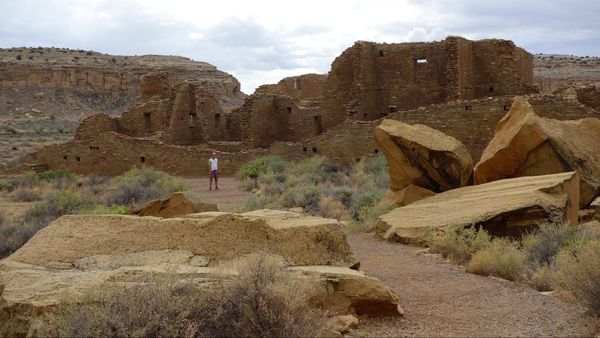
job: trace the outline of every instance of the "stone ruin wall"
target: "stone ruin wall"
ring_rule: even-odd
[[[189,176],[206,176],[208,172],[208,160],[216,149],[204,145],[198,146],[183,146],[160,143],[147,139],[133,138],[125,135],[109,132],[90,139],[78,140],[62,144],[47,146],[41,150],[28,156],[27,162],[36,163],[44,163],[48,169],[58,169],[63,167],[72,172],[87,175],[120,175],[135,166],[147,165],[174,175]],[[231,152],[219,151],[219,163],[221,174],[232,176],[242,164],[254,158],[268,154],[265,150],[257,149],[249,151]]]
[[[597,86],[587,86],[583,87],[576,88],[576,97],[579,102],[585,105],[595,109],[600,109],[600,86],[596,87]]]
[[[509,111],[513,100],[512,96],[499,97],[455,102],[449,104],[433,105],[412,110],[394,113],[385,117],[410,124],[423,124],[446,133],[464,143],[470,151],[474,161],[478,161],[483,151],[493,136],[497,122]],[[288,159],[297,160],[310,156],[319,155],[328,157],[346,165],[350,165],[365,157],[379,152],[372,136],[373,130],[382,120],[370,121],[346,121],[321,135],[299,142],[276,142],[269,149],[269,153],[281,156]],[[539,116],[561,120],[574,120],[589,117],[600,118],[600,112],[571,101],[550,95],[531,95],[527,98]]]
[[[493,39],[489,40],[473,41],[457,37],[450,37],[440,42],[422,43],[381,44],[369,42],[357,42],[335,59],[328,76],[311,74],[283,79],[278,84],[261,86],[236,113],[241,116],[242,139],[248,148],[267,147],[277,141],[294,142],[320,134],[349,119],[368,121],[378,119],[398,111],[410,110],[417,107],[457,100],[472,99],[493,96],[529,94],[533,92],[533,56],[510,41]]]
[[[213,95],[192,82],[186,81],[173,84],[168,82],[167,76],[164,72],[143,77],[140,103],[125,112],[118,118],[111,118],[102,114],[92,116],[83,121],[77,131],[75,136],[77,140],[93,138],[104,132],[112,131],[133,137],[150,137],[159,133],[163,141],[171,144],[190,145],[202,144],[210,140],[238,141],[241,136],[239,130],[239,120],[227,111],[223,110]]]

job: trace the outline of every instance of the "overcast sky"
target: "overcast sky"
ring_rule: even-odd
[[[342,0],[259,1],[127,0],[114,1],[104,0],[0,0],[0,47],[64,47],[124,55],[158,54],[179,55],[210,63],[238,78],[244,92],[251,93],[259,84],[274,83],[284,77],[312,72],[326,73],[335,57],[356,41],[398,42],[442,40],[448,35],[458,35],[473,39],[497,37],[511,40],[533,53],[552,53],[600,56],[600,0],[594,0],[494,0],[458,0],[454,1],[428,0]]]

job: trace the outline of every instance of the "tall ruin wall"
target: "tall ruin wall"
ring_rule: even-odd
[[[600,109],[600,86],[585,86],[576,88],[576,97],[579,102],[585,105],[595,109]]]

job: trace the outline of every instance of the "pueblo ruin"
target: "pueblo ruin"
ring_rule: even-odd
[[[563,120],[569,120],[599,115],[593,108],[598,103],[588,98],[595,88],[580,92],[583,103],[561,96],[540,94],[534,83],[532,55],[508,40],[491,39],[477,41],[451,36],[442,41],[427,43],[378,43],[358,41],[335,59],[327,75],[309,74],[282,79],[278,84],[261,86],[239,106],[224,105],[217,91],[198,80],[190,79],[184,80],[166,71],[142,76],[139,85],[140,98],[138,103],[115,118],[104,114],[92,115],[81,122],[73,140],[67,143],[47,146],[27,157],[26,166],[45,169],[63,168],[82,174],[119,175],[135,165],[148,165],[175,175],[194,176],[204,175],[205,162],[212,152],[219,152],[222,174],[232,176],[245,161],[267,154],[278,155],[291,161],[309,156],[322,155],[347,165],[380,151],[372,136],[376,126],[385,118],[412,124],[424,124],[451,136],[465,144],[475,162],[479,159],[486,145],[494,134],[495,125],[510,108],[515,95],[525,95],[539,116]]]

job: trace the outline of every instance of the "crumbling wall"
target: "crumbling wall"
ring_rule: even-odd
[[[506,40],[491,40],[471,41],[458,37],[449,37],[441,42],[421,43],[382,44],[370,42],[359,42],[345,51],[334,61],[328,78],[326,100],[326,110],[332,115],[338,117],[347,116],[361,120],[371,120],[380,118],[395,111],[407,110],[431,104],[443,103],[449,100],[480,98],[489,96],[526,94],[534,92],[532,85],[533,77],[533,56]]]
[[[327,75],[321,74],[305,74],[303,75],[284,78],[276,84],[272,85],[263,85],[257,88],[255,93],[269,94],[273,94],[292,97],[298,99],[309,99],[323,96],[325,92],[325,88],[327,77]]]
[[[219,151],[219,168],[222,175],[233,175],[243,163],[259,156],[266,155],[266,150],[258,150],[235,152],[223,152],[203,145],[195,146],[181,146],[161,143],[154,140],[129,137],[121,134],[109,132],[92,139],[76,140],[62,144],[47,146],[35,153],[29,155],[25,162],[34,163],[45,163],[49,169],[57,169],[63,167],[72,172],[87,175],[119,175],[135,166],[147,165],[174,175],[189,176],[203,176],[207,174],[208,167],[207,162],[213,151]]]
[[[89,117],[83,120],[77,129],[73,139],[79,140],[92,138],[106,132],[119,132],[119,128],[117,120],[105,114],[97,114]]]

